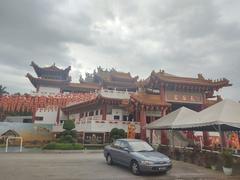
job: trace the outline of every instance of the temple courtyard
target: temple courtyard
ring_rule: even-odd
[[[110,166],[106,165],[105,160],[102,153],[0,153],[0,179],[3,180],[7,179],[8,180],[44,180],[69,180],[67,179],[74,180],[100,180],[122,179],[126,180],[139,179],[179,179],[177,180],[186,179],[240,179],[240,177],[235,176],[229,177],[225,176],[222,172],[215,171],[194,165],[188,163],[173,161],[173,169],[165,175],[148,175],[138,176],[132,175],[130,171],[126,168],[119,166]]]

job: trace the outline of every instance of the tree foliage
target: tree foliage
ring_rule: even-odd
[[[232,168],[233,163],[233,159],[232,152],[229,150],[224,150],[221,154],[222,159],[223,163],[223,166],[227,168]]]
[[[63,129],[71,131],[71,130],[75,128],[75,125],[74,121],[70,120],[65,120],[67,121],[64,121]]]
[[[0,95],[9,94],[6,90],[6,87],[5,87],[1,85],[0,86]]]
[[[110,133],[110,136],[111,140],[121,139],[122,138],[126,138],[126,134],[124,130],[123,129],[113,128]]]
[[[77,135],[75,130],[72,130],[75,128],[75,124],[74,121],[70,120],[65,120],[67,121],[64,121],[63,129],[64,129],[66,130],[62,132],[60,138],[58,140],[59,143],[76,143],[77,141],[76,139]]]

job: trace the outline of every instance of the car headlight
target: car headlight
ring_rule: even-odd
[[[163,161],[167,163],[171,163],[171,160],[168,158],[163,158]]]
[[[141,161],[141,164],[146,165],[153,165],[155,163],[153,162],[154,161],[145,160]]]

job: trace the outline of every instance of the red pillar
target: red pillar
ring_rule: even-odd
[[[150,142],[152,145],[153,141],[153,130],[151,128],[150,133]]]
[[[224,148],[227,147],[227,139],[226,134],[222,131],[220,135],[219,133],[220,142],[221,140],[222,145]]]
[[[187,135],[186,135],[188,139],[194,140],[194,132],[192,131],[187,131]]]
[[[203,131],[203,145],[204,147],[208,147],[210,145],[209,136],[209,132],[207,131]],[[204,94],[203,99],[203,103],[201,107],[201,110],[205,109],[206,101],[206,97]]]
[[[58,107],[56,121],[57,125],[61,124],[60,123],[60,108]]]
[[[169,143],[168,136],[167,135],[167,131],[165,130],[161,130],[161,144],[168,145]]]
[[[204,147],[208,147],[210,144],[209,138],[209,134],[208,131],[203,131],[203,143]]]
[[[168,145],[169,143],[167,132],[167,130],[161,130],[161,144]],[[167,108],[161,107],[160,106],[161,111],[161,115],[164,116],[166,115],[166,112]]]
[[[106,120],[107,110],[107,105],[105,104],[101,105],[103,106],[102,109],[102,120]]]
[[[146,114],[144,109],[142,106],[140,113],[140,133],[141,135],[140,136],[142,140],[146,140]]]
[[[137,108],[135,110],[135,120],[136,122],[140,122],[139,117],[139,112]]]
[[[162,82],[160,85],[160,97],[162,102],[165,102],[165,90],[164,85]]]
[[[36,111],[35,109],[32,113],[32,123],[34,123],[36,118]]]

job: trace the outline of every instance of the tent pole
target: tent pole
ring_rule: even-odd
[[[152,146],[153,142],[153,131],[154,130],[150,129],[150,142],[149,142]]]
[[[218,128],[220,137],[221,151],[222,153],[223,151],[223,134],[221,130],[221,126],[222,125],[218,124]]]
[[[175,148],[174,135],[174,130],[172,128],[171,132],[172,144],[172,150],[173,158],[175,158]]]

